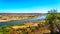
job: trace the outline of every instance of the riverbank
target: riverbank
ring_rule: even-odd
[[[0,22],[6,22],[11,20],[0,20]]]
[[[34,13],[30,13],[26,14],[28,13],[17,14],[11,13],[13,14],[7,13],[9,14],[5,13],[1,13],[0,16],[0,22],[4,22],[12,20],[21,20],[33,18],[43,15],[44,14]]]

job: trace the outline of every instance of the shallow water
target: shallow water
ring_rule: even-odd
[[[14,20],[6,22],[0,22],[0,26],[6,25],[10,25],[19,24],[32,21],[37,20],[45,19],[46,18],[45,14],[44,16],[41,16],[29,19],[21,20]]]

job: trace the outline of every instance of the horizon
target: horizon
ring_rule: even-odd
[[[0,13],[47,13],[49,10],[54,9],[58,10],[59,14],[60,12],[60,6],[59,8],[60,4],[60,0],[0,0]]]

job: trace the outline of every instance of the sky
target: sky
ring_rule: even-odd
[[[53,9],[57,9],[59,13],[60,11],[60,0],[0,0],[0,13],[46,13],[50,10]]]

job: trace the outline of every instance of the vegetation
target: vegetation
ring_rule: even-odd
[[[57,24],[57,20],[60,20],[60,15],[59,17],[60,14],[56,12],[58,11],[56,10],[52,9],[54,10],[48,11],[48,13],[46,17],[46,22],[50,24],[50,26],[51,34],[56,34],[55,27],[56,29]]]
[[[31,25],[31,26],[25,28],[18,28],[18,29],[14,29],[14,28],[12,28],[12,26],[22,26],[25,25],[25,24],[19,24],[19,23],[16,24],[16,23],[14,25],[11,25],[11,26],[10,25],[8,26],[8,25],[0,26],[0,34],[43,34],[45,32],[45,30],[48,30],[47,25],[49,27],[49,31],[51,31],[51,34],[56,34],[57,32],[60,32],[60,27],[59,26],[60,26],[60,14],[59,13],[57,13],[57,10],[53,9],[53,10],[48,11],[47,15],[45,20],[45,22],[43,21],[43,22],[39,22],[37,26],[33,26]],[[26,26],[31,24],[26,24]],[[57,28],[59,31],[57,31]],[[35,25],[34,23],[33,25]],[[42,31],[42,30],[44,30]],[[31,17],[31,16],[30,16]],[[34,17],[34,16],[33,16]],[[4,19],[5,20],[5,19]],[[13,21],[13,20],[12,21]],[[15,21],[14,21],[15,22]],[[44,32],[43,31],[44,31]]]
[[[9,34],[9,32],[12,28],[10,26],[4,25],[6,26],[1,26],[0,29],[0,34]]]

